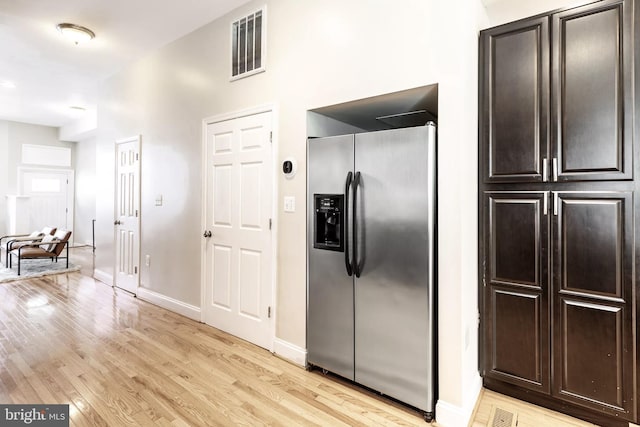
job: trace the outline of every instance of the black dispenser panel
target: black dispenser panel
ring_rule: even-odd
[[[314,206],[315,210],[314,221],[314,248],[344,252],[344,214],[343,210],[344,204],[344,195],[340,194],[314,194]]]

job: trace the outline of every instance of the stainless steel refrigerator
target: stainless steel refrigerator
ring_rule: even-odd
[[[308,234],[307,348],[309,365],[332,372],[422,410],[426,419],[432,418],[434,409],[435,199],[435,168],[436,126],[431,122],[424,126],[322,138],[308,139]]]

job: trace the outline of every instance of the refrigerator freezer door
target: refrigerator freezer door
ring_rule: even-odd
[[[428,412],[433,411],[433,345],[432,341],[433,315],[433,237],[435,126],[428,125],[423,127],[399,129],[355,135],[355,171],[361,173],[357,204],[358,249],[361,274],[355,281],[355,381]]]
[[[353,157],[354,135],[312,139],[308,140],[308,211],[307,238],[308,252],[307,334],[308,362],[353,380],[354,376],[354,324],[353,279],[348,275],[345,263],[345,251],[350,249],[349,241],[344,242],[342,251],[314,247],[315,235],[318,227],[314,224],[316,200],[324,200],[331,197],[327,195],[344,195],[346,181],[348,173],[353,171]],[[350,204],[345,196],[343,210],[350,210]],[[341,228],[346,231],[346,223]],[[321,198],[314,195],[325,195]]]

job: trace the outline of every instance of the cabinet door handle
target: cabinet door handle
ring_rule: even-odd
[[[553,158],[552,162],[553,176],[553,181],[558,181],[558,160],[557,158]]]
[[[547,182],[548,180],[548,160],[547,158],[543,158],[542,165],[542,180],[543,182]]]
[[[553,212],[554,216],[556,216],[558,215],[559,193],[554,191],[553,194]]]
[[[548,192],[544,192],[543,199],[543,214],[546,216],[548,213]]]

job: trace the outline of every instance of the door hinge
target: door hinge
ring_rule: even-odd
[[[271,318],[271,306],[269,306],[268,309],[268,318]]]
[[[274,132],[270,131],[270,143],[274,142],[273,141],[273,133]]]
[[[138,217],[138,211],[136,208],[135,213],[135,217]]]
[[[272,228],[272,220],[273,219],[269,218],[269,230],[273,229]]]
[[[136,153],[135,158],[136,162],[139,158],[139,154],[137,153]]]
[[[136,265],[134,268],[134,274],[138,274],[138,268]]]

